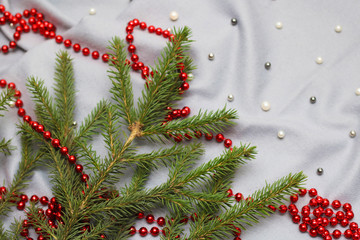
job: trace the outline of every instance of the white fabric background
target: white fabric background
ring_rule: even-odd
[[[234,193],[240,192],[247,196],[267,182],[271,182],[291,172],[304,171],[308,178],[306,188],[316,187],[320,195],[331,200],[338,199],[342,202],[349,202],[353,205],[355,221],[359,221],[360,199],[357,194],[359,178],[359,137],[349,138],[349,130],[356,130],[360,134],[358,113],[360,109],[359,97],[354,92],[359,86],[360,65],[359,50],[360,28],[359,1],[312,0],[292,1],[277,0],[209,1],[168,1],[164,0],[152,1],[139,0],[127,1],[98,1],[12,0],[0,2],[10,11],[14,13],[35,7],[57,26],[57,33],[93,50],[104,52],[108,41],[115,35],[125,38],[125,27],[128,21],[135,18],[160,28],[187,26],[192,27],[194,43],[191,52],[197,67],[190,88],[180,106],[189,106],[194,114],[200,109],[217,109],[227,105],[238,110],[240,118],[235,126],[224,134],[235,143],[250,143],[257,146],[258,153],[256,159],[238,170],[233,188]],[[66,48],[52,40],[46,40],[38,34],[23,34],[18,44],[21,48],[6,55],[0,54],[0,78],[15,82],[23,94],[26,109],[33,117],[33,104],[25,87],[26,77],[33,75],[45,80],[50,89],[53,83],[55,53]],[[81,122],[101,98],[110,98],[108,91],[111,85],[106,73],[107,67],[100,59],[95,61],[78,53],[70,52],[74,60],[77,95],[76,121]],[[289,216],[275,214],[242,234],[242,239],[252,240],[261,239],[310,239],[310,235],[300,233],[297,225],[293,224]],[[140,59],[146,64],[152,64],[165,44],[165,39],[136,30],[134,36]],[[0,135],[13,139],[13,145],[19,145],[19,136],[15,135],[18,118],[15,110],[10,110],[0,121]],[[46,170],[38,168],[26,193],[51,196]],[[11,181],[20,158],[19,148],[9,157],[1,156],[0,180]],[[203,140],[207,150],[204,161],[220,154],[224,148],[222,144]],[[139,95],[144,83],[139,73],[132,73],[135,94]],[[12,37],[13,30],[3,25],[0,37],[0,42],[6,44]],[[260,103],[265,100],[271,102],[271,109],[268,113],[261,110]],[[179,13],[179,19],[173,23],[169,18],[169,13],[174,10]],[[162,171],[163,178],[153,177],[150,185],[164,181],[167,175]],[[286,131],[286,137],[281,140],[276,137],[279,130]],[[333,30],[338,23],[344,28],[340,34]],[[319,55],[325,60],[321,66],[314,62]],[[274,27],[277,21],[283,22],[283,29],[279,30]],[[317,104],[310,104],[309,99],[312,95],[317,97]],[[265,61],[270,61],[272,65],[270,71],[264,68]],[[235,98],[233,102],[227,102],[227,96],[231,92]],[[318,166],[325,170],[321,177],[316,174]],[[207,57],[210,52],[215,53],[215,60],[209,61]],[[229,21],[234,17],[239,20],[235,27]],[[96,15],[89,15],[89,8],[96,8]],[[101,145],[95,144],[97,149],[102,150]],[[154,239],[150,236],[142,239]]]

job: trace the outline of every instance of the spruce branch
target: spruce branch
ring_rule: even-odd
[[[118,115],[126,121],[129,126],[133,124],[135,120],[136,114],[134,107],[134,99],[131,81],[130,80],[130,66],[126,62],[126,56],[125,45],[123,41],[118,37],[114,37],[112,41],[110,42],[111,46],[109,48],[112,52],[111,56],[117,60],[111,61],[109,66],[113,67],[109,70],[108,69],[109,78],[112,82],[112,87],[110,91],[112,94],[112,99],[117,103],[116,106]]]
[[[58,135],[62,134],[61,133],[60,115],[55,106],[46,87],[44,85],[44,80],[39,80],[34,77],[29,77],[27,84],[28,90],[32,93],[32,97],[36,104],[36,107],[35,111],[36,115],[40,122],[47,124],[47,129],[54,131]]]
[[[188,57],[184,54],[189,50],[189,44],[192,40],[189,40],[191,33],[190,29],[186,26],[173,34],[177,37],[171,43],[167,43],[167,47],[163,51],[155,66],[152,70],[154,72],[154,76],[149,76],[147,87],[142,91],[142,95],[138,100],[138,107],[137,116],[139,116],[138,121],[146,128],[154,124],[159,126],[163,120],[161,116],[163,116],[164,109],[169,106],[173,106],[173,102],[181,99],[181,95],[179,95],[179,89],[182,83],[179,79],[179,70],[178,72],[179,65],[183,65],[184,58]],[[189,66],[190,70],[193,67]]]
[[[11,150],[12,150],[16,149],[12,146],[11,145],[11,140],[6,140],[4,137],[0,142],[0,153],[5,153],[3,154],[7,155],[11,154]]]
[[[263,188],[255,192],[251,196],[251,200],[244,200],[234,205],[221,214],[215,219],[211,219],[211,217],[204,215],[197,221],[191,225],[189,239],[225,239],[231,236],[235,226],[245,229],[246,225],[251,225],[258,222],[258,218],[268,216],[273,213],[271,209],[266,206],[271,205],[276,207],[286,200],[285,197],[297,193],[299,189],[307,177],[301,172],[294,174],[290,174],[276,181],[272,185],[268,184]]]
[[[7,107],[10,105],[10,101],[14,100],[14,95],[15,91],[12,89],[6,88],[6,91],[2,91],[0,94],[0,111],[7,111]],[[0,113],[0,117],[4,116],[4,115]]]
[[[57,55],[56,61],[55,74],[54,80],[55,80],[54,88],[55,96],[55,101],[59,119],[60,126],[65,135],[67,135],[74,118],[75,100],[74,80],[74,76],[72,64],[72,60],[66,51],[60,51]]]

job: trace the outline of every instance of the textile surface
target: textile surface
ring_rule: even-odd
[[[267,183],[272,182],[289,173],[303,171],[308,177],[305,188],[316,187],[320,195],[331,200],[338,199],[343,203],[348,202],[352,204],[355,215],[354,221],[359,221],[360,199],[358,195],[360,158],[359,149],[359,137],[349,138],[350,129],[360,132],[359,125],[360,96],[356,96],[355,91],[359,87],[360,65],[360,28],[359,1],[311,0],[274,1],[270,0],[226,1],[206,0],[190,1],[159,0],[155,1],[135,0],[131,1],[47,0],[9,0],[0,2],[13,14],[27,9],[36,8],[57,27],[57,33],[85,47],[104,53],[108,42],[115,35],[125,38],[125,28],[129,20],[136,18],[156,27],[167,28],[188,26],[192,29],[193,39],[191,54],[197,67],[193,73],[194,79],[179,106],[189,106],[195,115],[200,109],[216,110],[225,107],[237,109],[239,117],[234,126],[224,133],[226,137],[232,139],[234,144],[249,143],[257,147],[257,157],[237,171],[233,187],[234,193],[240,192],[247,196]],[[66,49],[52,40],[46,40],[38,34],[26,33],[18,42],[19,48],[7,54],[0,54],[0,77],[15,83],[22,92],[26,109],[30,115],[34,115],[34,104],[26,87],[26,78],[33,75],[45,81],[45,85],[52,91],[56,52]],[[79,124],[101,99],[109,99],[110,82],[107,77],[107,65],[101,61],[70,51],[74,64],[77,91],[76,102],[77,106],[75,119]],[[251,240],[264,239],[310,239],[310,235],[300,233],[297,225],[292,223],[290,217],[276,213],[242,233],[242,239]],[[10,183],[20,159],[20,143],[15,124],[19,121],[15,110],[11,109],[0,121],[0,136],[12,138],[12,142],[17,148],[10,157],[1,156],[0,180]],[[141,62],[152,65],[167,41],[162,38],[139,30],[134,31],[135,43]],[[39,168],[35,173],[25,193],[50,196],[51,192],[46,168]],[[202,140],[207,151],[201,161],[204,162],[220,154],[224,149],[223,144]],[[145,82],[138,73],[132,72],[134,94],[139,97]],[[7,25],[1,27],[0,42],[6,45],[11,38],[14,30]],[[151,177],[150,186],[163,182],[168,176],[163,168]],[[271,103],[271,110],[265,113],[260,106],[263,101]],[[177,11],[180,19],[174,22],[169,19],[170,11]],[[105,153],[100,139],[94,142],[94,148]],[[285,139],[277,139],[277,133],[280,129],[286,133]],[[338,34],[333,30],[338,23],[344,29]],[[283,22],[283,29],[275,29],[275,22]],[[268,61],[272,63],[271,69],[266,70],[263,64]],[[316,64],[315,59],[321,55],[324,64]],[[309,100],[311,96],[316,96],[318,102],[311,104]],[[230,18],[237,18],[239,24],[231,25]],[[316,171],[320,166],[325,170],[320,177]],[[89,15],[89,8],[96,8],[96,15]],[[228,94],[234,94],[234,101],[227,102]],[[208,58],[210,52],[216,56],[211,62]],[[165,214],[161,210],[154,215]],[[145,148],[144,152],[150,150],[152,146]],[[154,239],[150,236],[141,239]],[[138,233],[134,239],[140,239]],[[145,225],[143,220],[138,225]]]

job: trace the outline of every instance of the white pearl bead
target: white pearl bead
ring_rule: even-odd
[[[356,136],[356,131],[355,130],[351,130],[349,134],[350,137],[353,138]]]
[[[228,101],[231,102],[234,100],[234,96],[231,94],[229,94],[227,98]]]
[[[283,27],[283,26],[282,22],[276,22],[275,27],[278,29],[282,29]]]
[[[188,80],[193,80],[194,79],[194,75],[191,73],[189,73],[188,76]]]
[[[167,28],[168,31],[171,32],[171,28]]]
[[[261,107],[263,111],[269,111],[271,107],[269,102],[265,101],[263,103],[262,101]]]
[[[75,126],[77,126],[77,122],[75,121],[73,121],[72,125]]]
[[[96,9],[94,8],[90,8],[89,13],[91,15],[95,15],[96,13]]]
[[[336,25],[335,28],[335,32],[340,33],[342,31],[342,27],[340,25]]]
[[[15,27],[16,26],[12,23],[9,24],[10,28],[14,29]]]
[[[14,101],[10,101],[9,104],[10,107],[13,108],[15,107],[15,102]]]
[[[283,139],[285,136],[285,132],[282,130],[278,131],[278,134],[277,135],[279,139]]]
[[[177,12],[176,11],[172,11],[171,13],[170,11],[170,18],[172,21],[176,21],[177,20],[179,16]]]
[[[213,53],[209,53],[208,58],[209,60],[213,60],[215,56],[214,55]]]
[[[322,57],[317,57],[315,60],[316,63],[318,64],[322,64],[323,62],[323,61]]]
[[[357,88],[355,92],[356,95],[359,96],[360,96],[360,88]]]

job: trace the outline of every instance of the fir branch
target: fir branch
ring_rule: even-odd
[[[0,94],[0,111],[7,111],[7,107],[9,106],[10,101],[14,100],[14,95],[15,91],[12,89],[6,88],[6,91],[2,91]],[[4,115],[0,113],[0,117],[4,116]]]
[[[54,78],[55,82],[54,88],[55,96],[55,101],[58,114],[61,126],[61,130],[67,135],[74,119],[75,99],[74,80],[74,76],[72,64],[72,60],[66,51],[60,51],[57,55],[56,61],[55,76]]]
[[[196,131],[200,131],[204,133],[215,132],[219,132],[223,131],[224,127],[231,125],[234,122],[230,121],[238,118],[235,109],[226,110],[226,106],[224,108],[220,110],[207,112],[208,111],[202,112],[200,110],[199,114],[185,119],[179,120],[175,120],[168,122],[163,126],[157,125],[153,125],[143,129],[142,135],[145,136],[156,134],[160,136],[165,136],[169,133],[176,135],[181,134],[188,134],[192,137],[195,137]]]
[[[290,174],[276,181],[272,185],[268,184],[263,188],[257,191],[251,196],[251,200],[245,201],[244,200],[234,205],[221,214],[218,218],[212,219],[208,216],[203,216],[191,226],[191,232],[188,238],[191,239],[225,239],[230,236],[231,236],[235,225],[244,230],[246,225],[252,225],[252,223],[257,223],[259,217],[265,217],[271,214],[272,210],[266,206],[271,205],[276,207],[284,201],[286,196],[292,195],[298,192],[298,190],[306,179],[306,176],[301,172],[294,174]]]
[[[16,148],[10,145],[11,144],[11,140],[6,140],[4,137],[0,142],[0,153],[4,153],[6,155],[10,155],[11,153],[10,151],[15,149]]]
[[[126,121],[129,126],[135,122],[136,113],[134,107],[134,99],[131,81],[130,80],[130,66],[126,62],[126,55],[125,45],[123,41],[118,37],[114,37],[112,41],[110,42],[111,46],[109,48],[112,52],[111,56],[117,60],[111,61],[109,66],[113,67],[109,70],[108,69],[109,78],[112,82],[112,87],[110,91],[112,94],[112,99],[117,103],[116,106],[118,115]]]
[[[146,128],[151,125],[156,124],[160,125],[162,121],[163,112],[166,107],[172,105],[171,103],[182,98],[179,94],[179,88],[183,82],[177,77],[179,76],[178,67],[182,64],[184,53],[188,51],[190,40],[189,40],[191,32],[189,28],[185,27],[174,33],[176,39],[170,43],[167,43],[167,47],[164,49],[153,70],[154,74],[154,77],[148,76],[148,87],[143,90],[141,98],[138,101],[138,109],[137,114],[139,117],[138,122]]]
[[[29,77],[27,84],[28,90],[32,93],[32,97],[36,103],[36,108],[35,113],[40,122],[47,124],[48,129],[53,131],[56,135],[60,135],[61,131],[60,116],[51,98],[47,89],[44,85],[44,80],[39,80],[34,77]]]
[[[179,236],[183,234],[184,230],[183,228],[186,222],[182,221],[185,218],[179,214],[172,214],[169,218],[167,215],[166,219],[171,219],[171,221],[166,221],[166,224],[162,231],[164,231],[160,238],[163,240],[171,240],[179,238]]]

